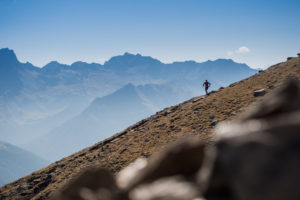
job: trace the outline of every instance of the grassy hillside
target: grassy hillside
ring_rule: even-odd
[[[273,66],[264,71],[244,80],[233,84],[206,97],[196,97],[175,106],[165,109],[150,117],[141,121],[121,132],[109,138],[81,151],[52,164],[45,168],[19,180],[3,187],[0,190],[1,199],[49,199],[58,188],[62,186],[82,169],[94,165],[102,166],[115,173],[133,161],[140,156],[147,157],[163,148],[167,144],[171,142],[190,135],[199,137],[208,144],[213,142],[212,131],[214,127],[211,123],[215,120],[221,121],[232,119],[238,116],[243,110],[248,108],[251,104],[261,100],[264,97],[253,97],[253,90],[264,88],[267,92],[266,96],[272,92],[271,86],[277,87],[289,78],[300,78],[300,58],[295,58],[288,61]]]

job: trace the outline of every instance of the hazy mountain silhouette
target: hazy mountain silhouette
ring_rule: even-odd
[[[26,145],[26,148],[42,156],[54,161],[64,156],[66,156],[87,146],[93,144],[97,141],[102,140],[138,121],[153,114],[168,105],[172,105],[176,103],[180,102],[175,93],[167,85],[163,86],[159,85],[148,85],[135,87],[133,84],[128,84],[108,96],[100,98],[96,98],[82,113],[45,135]],[[162,100],[167,97],[166,101]]]
[[[109,118],[121,110],[117,106],[125,106],[125,96],[129,95],[128,98],[134,98],[129,96],[131,90],[125,90],[122,98],[112,95],[116,91],[129,83],[135,85],[135,90],[139,93],[135,96],[138,100],[137,106],[142,102],[143,107],[139,110],[125,110],[128,114],[132,111],[136,112],[137,120],[150,114],[154,114],[156,110],[204,93],[202,86],[203,80],[208,79],[212,84],[212,89],[216,89],[247,77],[257,72],[246,65],[237,63],[231,60],[221,59],[199,63],[193,61],[177,62],[165,64],[151,57],[126,53],[122,55],[113,57],[102,65],[95,63],[75,62],[71,65],[65,65],[53,60],[42,68],[36,67],[29,63],[20,63],[12,50],[8,49],[0,49],[0,133],[0,140],[15,144],[27,146],[37,139],[61,131],[68,132],[70,129],[63,129],[59,127],[74,127],[65,125],[70,123],[86,112],[86,108],[95,104],[102,98],[101,102],[109,96],[110,109],[103,109],[101,114],[106,121],[113,121],[119,118]],[[101,126],[105,123],[96,123],[91,129],[98,129],[102,137],[107,136],[112,133]],[[79,121],[76,130],[86,129],[86,124],[93,124],[91,114],[80,127]],[[89,143],[95,138],[94,131],[86,132]],[[109,130],[119,130],[118,127],[113,127]],[[145,111],[140,116],[138,111]],[[67,136],[72,133],[63,133]],[[73,146],[81,145],[72,143]],[[124,124],[128,124],[125,119]],[[122,124],[121,120],[118,124]]]
[[[6,143],[0,141],[0,159],[1,157],[0,166],[0,186],[8,183],[29,174],[30,173],[41,168],[46,166],[46,165],[50,163],[46,161],[30,152],[10,144]]]

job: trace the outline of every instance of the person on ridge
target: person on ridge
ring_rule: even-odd
[[[206,80],[205,81],[203,84],[203,85],[205,88],[206,95],[208,95],[207,89],[208,91],[208,89],[211,85],[211,83]]]

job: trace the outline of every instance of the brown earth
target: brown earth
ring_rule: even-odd
[[[141,121],[121,132],[109,138],[50,165],[25,177],[4,186],[0,190],[0,199],[49,199],[55,192],[59,188],[66,184],[70,179],[84,168],[95,165],[104,167],[108,169],[113,173],[116,173],[140,156],[147,157],[163,148],[169,143],[184,137],[193,136],[197,136],[207,144],[214,142],[212,131],[215,126],[211,124],[215,120],[222,121],[236,118],[243,111],[264,98],[265,97],[254,97],[253,90],[264,88],[267,92],[266,96],[272,92],[272,86],[278,87],[289,78],[300,78],[300,58],[298,57],[273,66],[253,76],[233,84],[226,88],[217,91],[207,96],[196,97],[177,105],[165,109],[148,118]]]

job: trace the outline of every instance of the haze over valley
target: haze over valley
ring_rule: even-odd
[[[171,106],[195,96],[203,95],[204,91],[202,86],[203,80],[208,79],[212,84],[211,90],[215,90],[252,75],[258,72],[245,64],[237,63],[229,59],[220,59],[198,63],[194,61],[176,62],[165,64],[154,58],[137,54],[124,53],[123,55],[113,57],[102,65],[95,63],[76,62],[69,66],[53,61],[41,68],[36,67],[29,63],[20,63],[12,49],[0,49],[1,92],[0,103],[1,114],[0,119],[0,140],[8,142],[26,149],[49,161],[55,161],[61,158],[104,139],[138,121],[166,107]],[[224,77],[224,73],[232,75]]]

